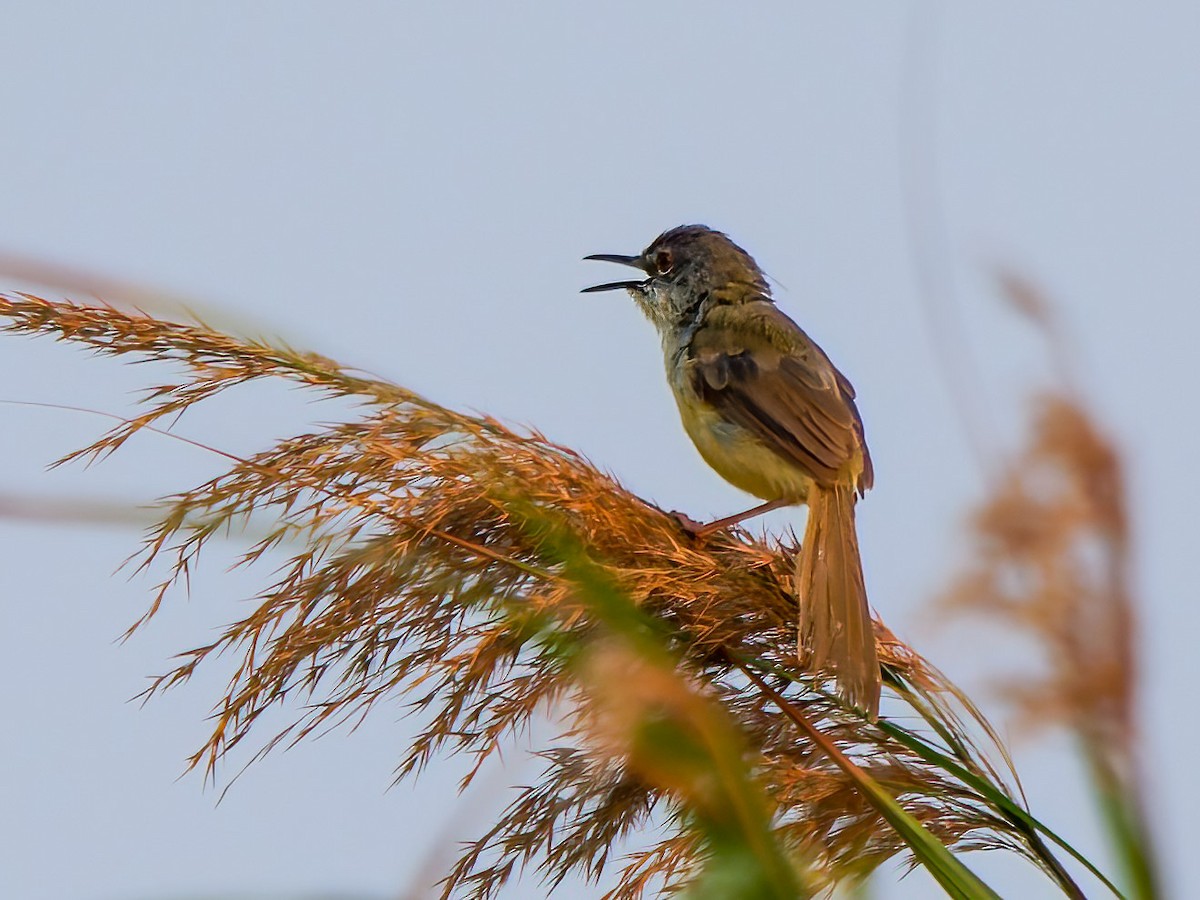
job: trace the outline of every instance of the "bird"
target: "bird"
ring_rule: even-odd
[[[765,276],[753,258],[725,234],[704,225],[683,225],[665,231],[638,255],[594,254],[584,258],[637,268],[646,277],[585,287],[584,293],[625,289],[661,337],[667,379],[686,432],[708,466],[736,487],[764,501],[750,510],[703,525],[681,516],[683,527],[701,537],[772,509],[806,503],[809,517],[795,563],[794,586],[800,606],[796,654],[809,672],[832,671],[841,697],[873,720],[878,715],[881,677],[855,522],[855,503],[873,485],[874,473],[853,386],[816,343],[776,305]]]

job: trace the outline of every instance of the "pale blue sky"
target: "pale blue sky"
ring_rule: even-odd
[[[1022,396],[1046,375],[1038,340],[999,305],[989,268],[1008,263],[1039,282],[1062,307],[1088,388],[1129,455],[1138,533],[1146,733],[1160,749],[1148,759],[1154,818],[1174,884],[1200,880],[1190,839],[1198,773],[1185,752],[1198,739],[1190,714],[1198,608],[1192,601],[1196,352],[1200,287],[1200,9],[1193,2],[1132,6],[877,4],[870,14],[818,3],[229,4],[9,4],[0,59],[0,248],[153,284],[192,298],[207,317],[269,332],[417,388],[438,401],[532,424],[611,470],[639,493],[700,518],[740,509],[745,499],[703,466],[676,421],[652,329],[621,295],[578,296],[579,287],[609,277],[582,255],[638,250],[665,227],[700,221],[731,233],[777,281],[779,299],[856,383],[878,474],[860,515],[869,591],[883,617],[956,679],[977,685],[981,643],[932,633],[919,613],[961,551],[962,514],[983,486],[932,353],[913,248],[951,290],[985,382],[993,427],[1011,442]],[[420,785],[385,790],[411,727],[385,709],[354,735],[334,734],[252,767],[220,804],[195,775],[177,780],[221,683],[219,671],[144,709],[126,702],[172,653],[201,642],[260,581],[213,566],[155,627],[122,647],[113,642],[147,599],[149,583],[108,577],[137,541],[134,531],[52,528],[0,521],[0,683],[6,684],[0,775],[0,896],[94,900],[331,888],[396,895],[447,841],[470,837],[511,776],[496,774],[482,799],[458,806],[451,789],[459,767],[440,763]],[[170,441],[145,439],[100,469],[43,472],[44,462],[94,437],[102,423],[84,416],[0,407],[0,490],[151,498],[211,474],[219,462]],[[0,396],[122,411],[151,373],[36,341],[0,342]],[[179,431],[234,451],[255,448],[323,414],[293,392],[262,392],[187,417]],[[1104,853],[1060,741],[1018,754],[1035,809],[1091,853]],[[1020,866],[973,858],[1008,897],[1047,888]],[[880,897],[929,896],[919,874]]]

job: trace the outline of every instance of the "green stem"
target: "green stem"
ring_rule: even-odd
[[[1101,815],[1106,824],[1109,839],[1121,865],[1132,898],[1136,900],[1154,900],[1162,895],[1151,850],[1152,846],[1136,791],[1124,781],[1109,763],[1102,748],[1085,737],[1082,753],[1086,761]]]

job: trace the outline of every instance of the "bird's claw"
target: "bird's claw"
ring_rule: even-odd
[[[680,526],[685,532],[694,537],[699,538],[705,536],[710,530],[706,524],[699,522],[682,512],[678,511],[671,511],[669,514]]]

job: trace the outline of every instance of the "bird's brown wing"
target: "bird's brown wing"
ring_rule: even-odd
[[[766,302],[714,308],[691,341],[689,367],[693,390],[726,419],[749,430],[771,450],[801,468],[820,485],[831,486],[851,479],[861,493],[871,486],[873,474],[851,383],[836,369],[816,343],[771,303]]]

